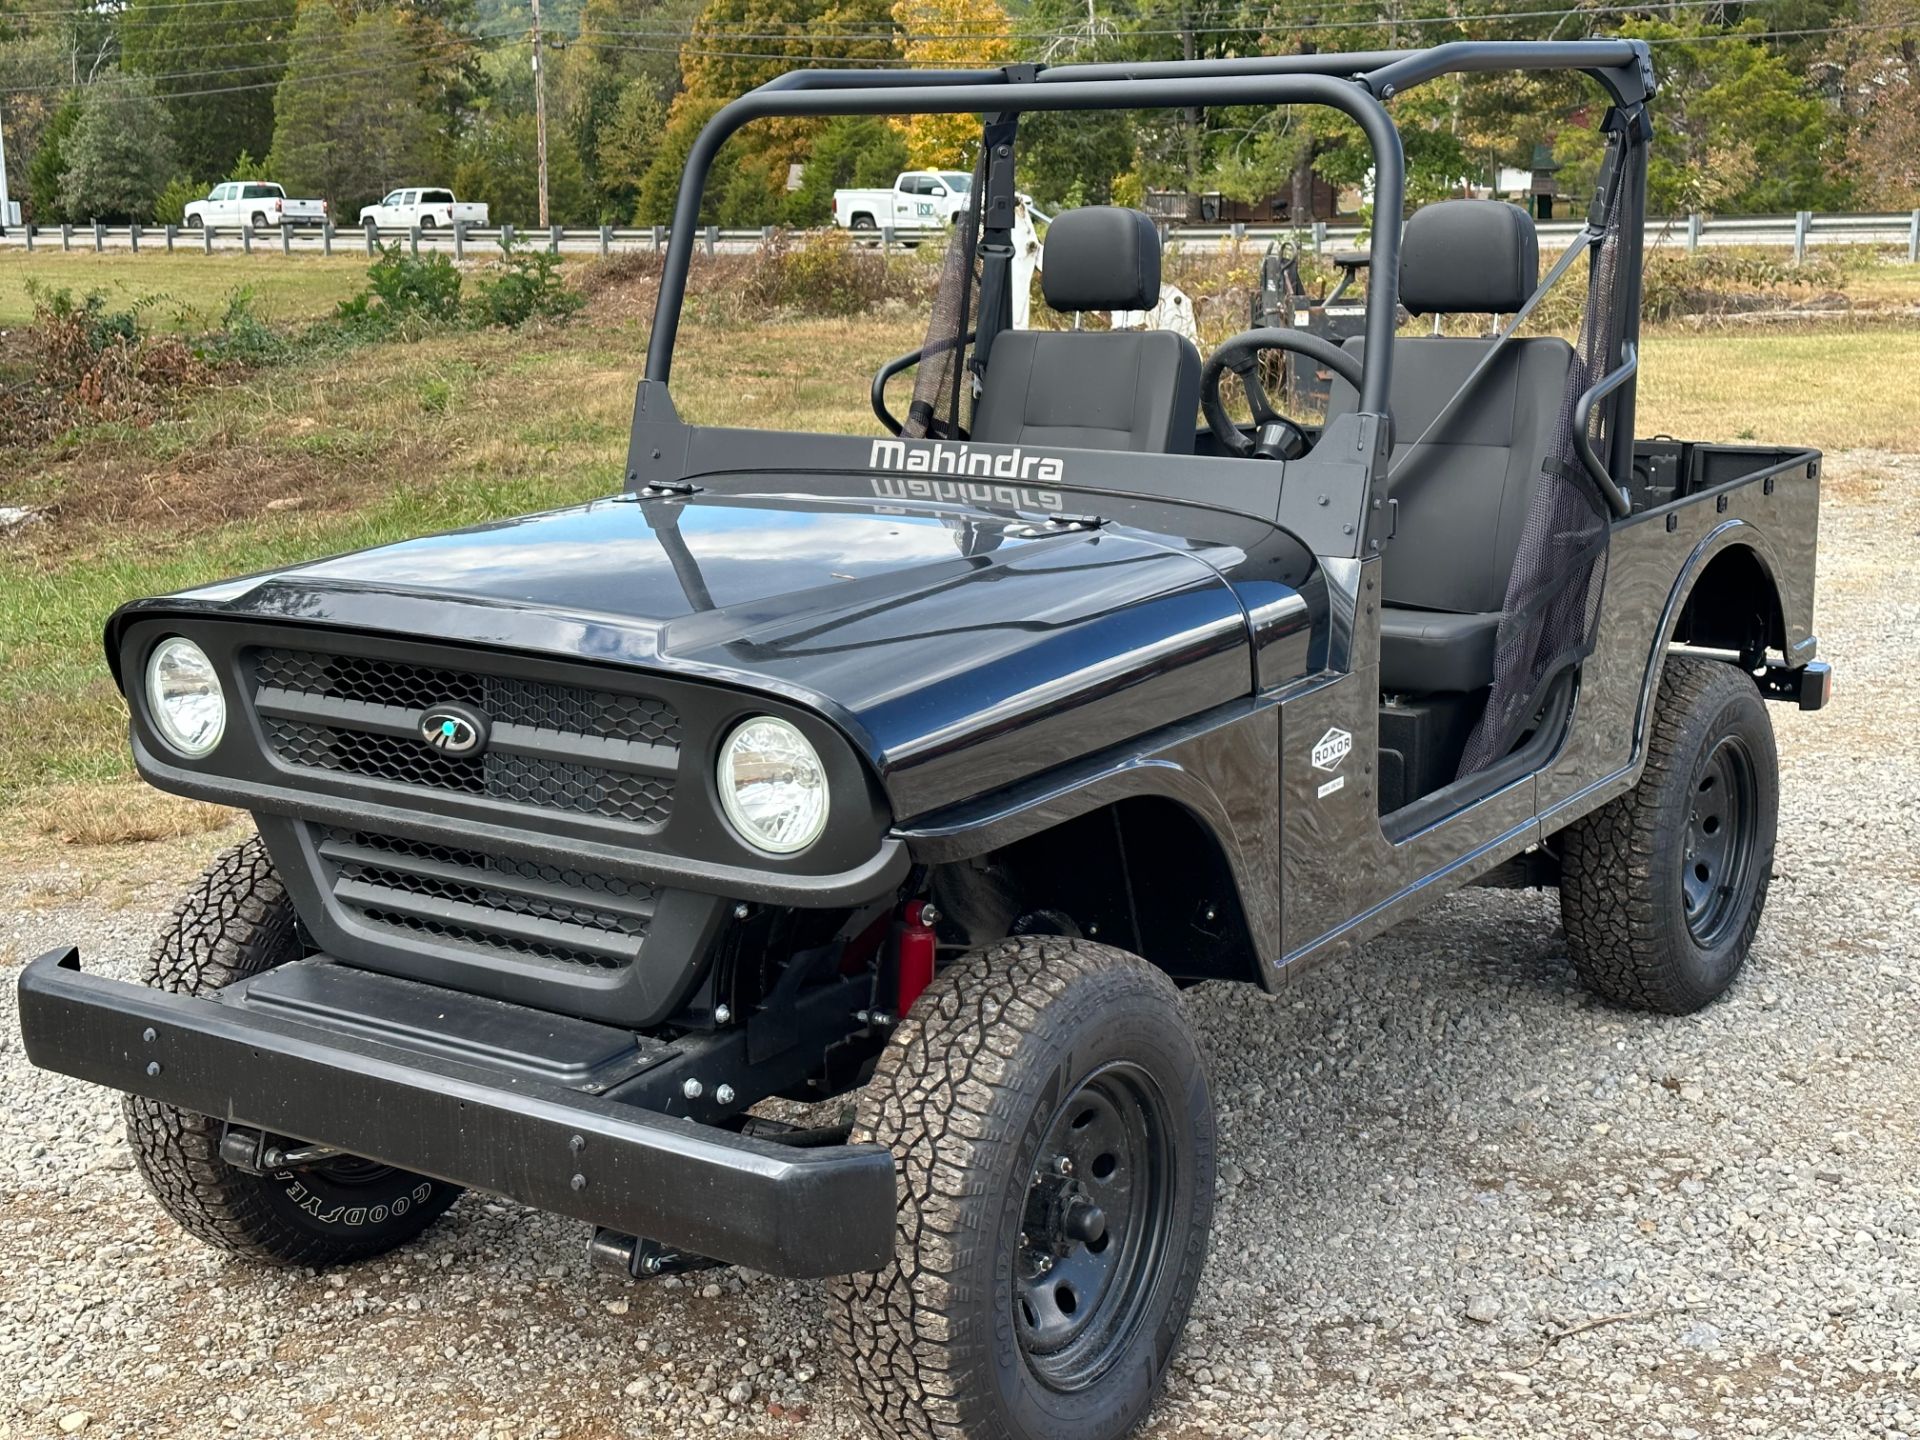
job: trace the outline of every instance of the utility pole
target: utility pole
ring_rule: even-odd
[[[532,0],[532,61],[535,91],[538,194],[538,222],[543,231],[550,227],[547,152],[547,130],[542,28],[540,0]]]
[[[3,118],[0,118],[0,234],[4,232],[10,225],[16,223],[14,217],[15,206],[10,197],[7,181]]]

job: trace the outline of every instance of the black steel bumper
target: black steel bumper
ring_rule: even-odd
[[[183,996],[81,973],[77,949],[51,951],[26,966],[19,983],[20,1022],[28,1058],[38,1066],[241,1125],[328,1146],[706,1256],[785,1276],[820,1276],[881,1268],[892,1258],[896,1195],[892,1157],[879,1146],[793,1148],[664,1115],[542,1080],[361,1037],[336,1028],[217,999]]]

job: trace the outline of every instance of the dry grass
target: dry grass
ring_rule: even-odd
[[[34,833],[63,844],[93,847],[190,838],[223,829],[237,821],[238,812],[215,804],[168,795],[136,782],[74,783],[47,787],[28,794],[19,810],[20,817]]]
[[[1812,445],[1823,450],[1870,449],[1920,452],[1920,407],[1914,403],[1920,364],[1920,329],[1880,328],[1798,330],[1760,334],[1655,334],[1646,338],[1638,390],[1638,434],[1664,433],[1690,439]]]

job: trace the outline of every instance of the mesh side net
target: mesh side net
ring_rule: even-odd
[[[1620,187],[1608,195],[1603,232],[1590,268],[1587,301],[1578,343],[1545,459],[1531,491],[1497,633],[1494,678],[1486,708],[1466,745],[1459,771],[1461,777],[1478,772],[1505,756],[1531,726],[1549,681],[1591,652],[1605,580],[1611,515],[1578,456],[1574,411],[1578,397],[1606,375],[1615,332],[1614,298],[1620,257]],[[1595,406],[1591,419],[1598,454],[1607,452],[1598,442],[1603,406]]]
[[[900,434],[909,438],[957,438],[965,426],[964,412],[971,397],[965,357],[973,301],[978,279],[976,272],[981,200],[985,179],[984,157],[973,178],[972,201],[953,230],[936,293],[912,397]]]

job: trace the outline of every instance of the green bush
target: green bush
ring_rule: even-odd
[[[337,305],[336,320],[350,329],[385,333],[408,321],[450,323],[460,318],[462,278],[459,271],[445,255],[413,256],[397,243],[381,248],[379,258],[369,267],[367,289]]]
[[[502,268],[494,278],[481,280],[471,309],[477,323],[517,328],[535,318],[562,319],[580,309],[585,298],[561,277],[559,256],[546,251],[528,251],[503,244]]]
[[[243,284],[228,294],[218,327],[200,338],[194,348],[203,360],[254,366],[272,364],[287,359],[295,347],[287,336],[269,326],[254,310],[255,290]]]

